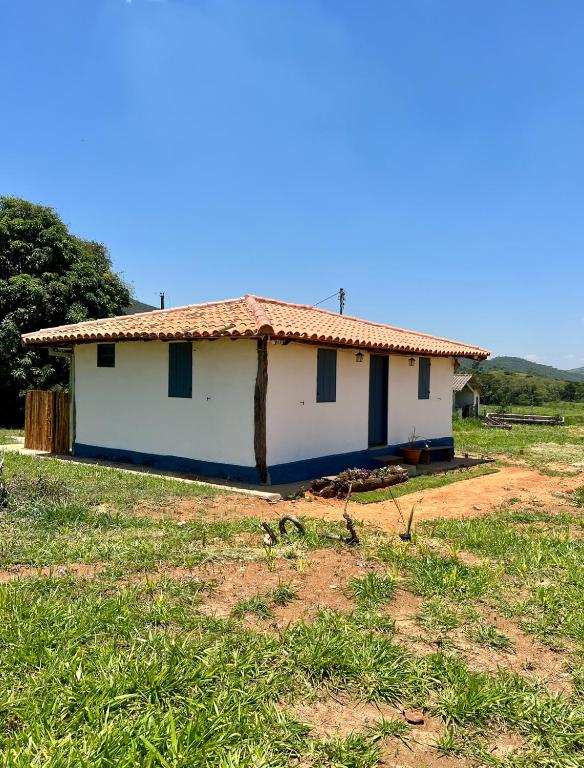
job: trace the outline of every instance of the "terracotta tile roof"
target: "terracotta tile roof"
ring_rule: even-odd
[[[176,340],[226,336],[231,337],[268,335],[277,338],[345,346],[392,350],[405,353],[485,359],[489,355],[488,351],[475,346],[372,322],[314,307],[248,295],[241,298],[90,321],[41,330],[22,337],[25,344],[56,346],[95,341],[144,339]]]
[[[472,378],[472,374],[454,374],[453,379],[453,391],[460,391],[469,383]]]

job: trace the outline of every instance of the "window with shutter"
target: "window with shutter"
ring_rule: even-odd
[[[192,343],[169,343],[169,364],[168,397],[192,398]]]
[[[336,380],[337,358],[337,351],[333,349],[318,349],[317,356],[317,402],[336,402]]]
[[[430,358],[419,358],[419,370],[418,393],[418,399],[429,399],[430,395],[430,370],[431,362]]]

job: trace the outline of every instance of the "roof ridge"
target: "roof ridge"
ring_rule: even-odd
[[[244,301],[246,305],[251,312],[256,322],[258,333],[269,333],[274,334],[274,329],[270,317],[255,296],[251,294],[246,294],[244,297]]]
[[[456,344],[456,345],[484,351],[480,346],[468,344],[444,337],[440,337],[427,333],[412,330],[401,327],[394,326],[349,315],[341,314],[312,305],[303,304],[252,295],[250,296],[257,301],[264,302],[316,311],[325,314],[367,324],[373,326],[411,334],[425,338]]]

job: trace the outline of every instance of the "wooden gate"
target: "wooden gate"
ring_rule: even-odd
[[[69,449],[69,395],[63,392],[43,391],[32,390],[26,392],[25,411],[25,438],[24,447],[54,453],[67,453]]]

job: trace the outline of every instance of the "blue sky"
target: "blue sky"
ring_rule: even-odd
[[[481,344],[500,354],[513,354],[564,367],[584,366],[584,5],[580,2],[429,0],[130,0],[0,0],[2,99],[0,126],[0,191],[54,206],[76,234],[103,242],[141,300],[156,304],[161,289],[172,306],[252,293],[306,303],[315,303],[342,286],[347,290],[347,313]]]

